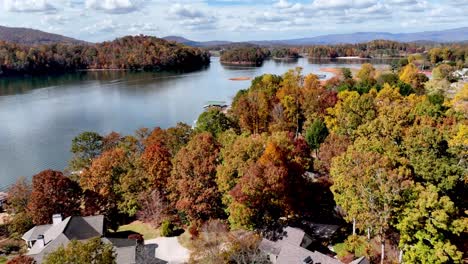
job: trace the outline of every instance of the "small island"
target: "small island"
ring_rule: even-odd
[[[222,64],[231,65],[261,66],[263,62],[269,55],[269,50],[258,47],[240,47],[236,48],[222,51],[221,54],[220,60]]]
[[[297,48],[275,48],[277,49],[273,49],[271,53],[272,58],[276,60],[284,60],[286,61],[291,60],[295,60],[299,58],[300,58],[300,56]]]

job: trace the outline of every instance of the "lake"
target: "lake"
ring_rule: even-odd
[[[191,125],[201,112],[206,101],[212,100],[229,102],[239,89],[249,88],[250,81],[230,81],[229,78],[242,77],[254,77],[265,73],[282,74],[291,68],[299,66],[304,68],[304,74],[313,73],[327,74],[328,79],[332,74],[319,71],[324,67],[343,67],[358,68],[365,60],[352,61],[348,60],[311,60],[304,58],[291,62],[268,60],[260,67],[224,66],[219,63],[219,58],[213,57],[210,66],[194,72],[186,73],[164,72],[140,72],[106,71],[84,72],[54,76],[11,78],[0,78],[0,188],[13,183],[20,176],[29,177],[45,169],[64,170],[71,156],[70,150],[71,140],[82,131],[94,131],[104,134],[114,131],[124,134],[130,134],[142,127],[152,128],[158,126],[165,128],[172,126],[179,122],[185,122]],[[371,61],[376,66],[388,65],[383,61]]]

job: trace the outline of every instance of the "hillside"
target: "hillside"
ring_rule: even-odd
[[[182,70],[199,68],[210,63],[209,54],[201,49],[171,42],[154,37],[142,36],[129,36],[101,43],[87,45],[59,44],[54,44],[37,47],[0,41],[0,75],[46,74],[50,73],[71,72],[78,70],[93,69],[119,69],[142,70],[169,70],[173,69]]]
[[[82,44],[87,42],[55,34],[49,33],[38,30],[27,28],[20,28],[0,26],[0,40],[26,45],[49,44],[57,43],[78,44]]]

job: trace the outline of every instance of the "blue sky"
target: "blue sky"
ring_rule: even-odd
[[[228,40],[237,41],[300,38],[328,34],[349,33],[361,31],[410,32],[438,30],[468,26],[468,0],[449,0],[445,1],[425,0],[246,0],[174,0],[170,1],[154,0],[0,0],[0,25],[19,27],[29,27],[91,41],[110,40],[120,36],[142,34],[158,36],[177,35],[196,40]]]

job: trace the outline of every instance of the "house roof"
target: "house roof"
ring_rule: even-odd
[[[42,225],[36,226],[32,228],[28,231],[22,236],[22,239],[26,241],[36,241],[36,240],[39,235],[43,235],[52,225],[48,224],[49,225]]]
[[[284,237],[280,240],[281,244],[285,242],[296,246],[300,246],[304,238],[305,234],[306,233],[302,230],[297,228],[289,227],[289,226],[284,229]]]
[[[121,264],[157,264],[168,263],[156,258],[155,257],[155,248],[151,250],[142,245],[138,245],[136,240],[117,238],[110,238],[102,237],[104,233],[104,216],[101,215],[97,216],[90,216],[86,217],[72,216],[65,219],[61,222],[55,225],[42,225],[34,227],[23,235],[23,239],[27,241],[37,241],[38,235],[44,235],[45,247],[36,242],[32,247],[27,254],[34,258],[40,264],[46,255],[56,250],[61,246],[66,246],[73,240],[84,241],[96,237],[100,237],[103,242],[112,244],[116,254],[116,263]],[[141,253],[146,253],[145,257],[137,255]],[[139,247],[143,247],[143,249],[138,250]],[[142,260],[138,261],[137,257]]]
[[[39,235],[44,235],[44,246],[36,242],[29,251],[27,254],[33,256],[39,263],[42,259],[44,254],[54,251],[61,246],[65,246],[72,240],[84,240],[101,236],[104,230],[104,217],[102,216],[87,216],[89,217],[72,216],[68,217],[61,222],[55,225],[44,225],[36,226],[24,234],[22,238],[27,241],[36,241]]]
[[[301,247],[288,244],[284,244],[278,257],[276,263],[279,264],[295,264],[302,263],[305,258],[310,257],[313,261],[313,263],[328,264],[343,264],[338,260],[316,251],[313,252]]]
[[[277,241],[272,241],[265,239],[263,239],[259,246],[262,251],[268,254],[273,255],[277,257],[276,262],[278,264],[293,264],[302,263],[309,256],[313,261],[313,263],[330,264],[343,264],[338,260],[316,251],[312,252],[303,247],[302,247],[304,238],[308,235],[304,231],[298,228],[286,227],[284,230],[284,236]]]

